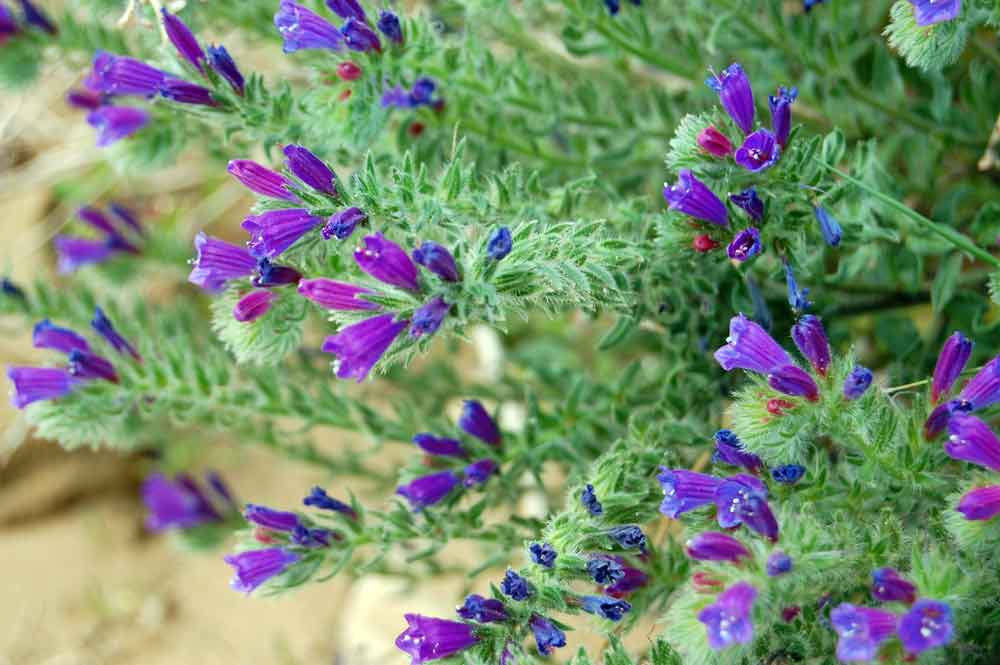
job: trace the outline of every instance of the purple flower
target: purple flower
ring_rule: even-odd
[[[107,100],[107,96],[101,93],[91,91],[84,89],[77,89],[68,91],[66,96],[66,100],[69,105],[75,108],[86,110],[95,110],[104,105]],[[2,13],[4,10],[0,5],[0,21],[2,21]],[[0,37],[2,37],[2,25],[0,23]]]
[[[844,397],[848,400],[855,400],[861,397],[867,390],[870,386],[873,380],[873,375],[870,370],[860,365],[856,365],[845,379],[843,390]]]
[[[507,596],[516,601],[523,601],[533,595],[533,591],[527,580],[512,569],[508,568],[504,578],[500,584],[500,590]]]
[[[237,321],[246,323],[254,321],[267,313],[270,309],[277,295],[273,291],[265,290],[256,290],[250,292],[238,301],[233,310],[233,316]]]
[[[739,262],[743,262],[760,253],[761,249],[761,242],[759,230],[753,227],[748,227],[737,234],[727,248],[727,253],[730,258]]]
[[[724,227],[728,225],[728,215],[725,205],[704,183],[697,179],[689,169],[680,169],[677,184],[664,186],[663,194],[671,210],[675,210],[692,217]]]
[[[686,544],[686,553],[690,558],[700,561],[716,561],[737,562],[741,559],[750,557],[750,552],[741,542],[726,534],[718,532],[703,532],[688,540]]]
[[[267,197],[297,202],[299,198],[288,189],[294,184],[280,174],[251,160],[231,160],[226,170],[246,187],[256,193]]]
[[[503,603],[499,600],[492,598],[488,599],[478,594],[469,594],[461,606],[456,609],[457,614],[464,619],[481,623],[502,622],[508,620],[508,614]]]
[[[379,231],[374,235],[365,236],[364,241],[365,247],[355,249],[354,258],[358,265],[363,271],[382,282],[401,288],[419,292],[418,269],[404,250],[400,246],[385,238]]]
[[[0,3],[0,46],[5,40],[19,31],[17,23],[13,13],[6,5]]]
[[[455,487],[459,481],[458,477],[451,471],[444,471],[419,477],[404,485],[398,487],[396,493],[406,499],[414,511],[419,511],[428,506],[436,504],[445,498]]]
[[[769,576],[774,577],[782,575],[791,571],[793,567],[793,560],[784,552],[778,551],[771,554],[766,561],[766,571]]]
[[[146,528],[152,531],[160,531],[168,529],[185,529],[209,523],[222,521],[222,517],[193,479],[186,474],[178,474],[172,481],[162,474],[156,473],[149,476],[144,482],[141,489],[142,499],[149,512],[146,519]]]
[[[488,257],[494,261],[499,261],[505,258],[509,254],[512,249],[512,236],[508,227],[503,226],[498,228],[492,233],[487,242],[486,253]]]
[[[798,464],[787,464],[776,467],[771,470],[771,476],[777,482],[783,484],[795,484],[803,477],[806,472],[806,467]]]
[[[873,597],[877,600],[885,602],[896,601],[912,604],[916,598],[916,586],[905,579],[894,568],[884,567],[873,571],[871,591]]]
[[[327,309],[351,311],[378,310],[380,306],[369,301],[358,298],[359,295],[375,293],[371,290],[358,286],[324,278],[300,280],[298,287],[298,292],[308,299]]]
[[[381,43],[376,33],[364,21],[349,17],[341,28],[341,33],[347,46],[352,50],[363,52],[376,51],[381,53]]]
[[[842,230],[840,225],[837,221],[825,208],[818,206],[814,206],[814,214],[820,226],[821,233],[827,243],[831,246],[836,247],[840,243],[842,236]]]
[[[647,539],[644,533],[639,526],[633,525],[623,525],[611,529],[607,534],[622,547],[626,549],[638,549],[645,552],[647,544]]]
[[[151,97],[158,93],[166,77],[164,72],[133,58],[119,56],[103,51],[99,51],[95,54],[92,71],[84,83],[85,87],[91,91],[117,95],[134,95]]]
[[[285,53],[311,49],[328,49],[340,52],[343,47],[344,37],[336,27],[317,14],[303,6],[290,0],[281,0],[278,11],[274,18],[274,23],[284,40],[283,49]]]
[[[821,319],[813,315],[805,315],[793,327],[791,333],[793,340],[801,353],[819,374],[825,376],[831,361],[829,343]]]
[[[463,486],[467,488],[484,484],[497,469],[497,464],[494,460],[488,459],[481,459],[466,466],[463,472]]]
[[[580,608],[584,611],[614,622],[620,621],[626,613],[631,610],[631,604],[626,601],[608,597],[588,595],[580,597],[581,603]]]
[[[603,507],[596,495],[596,493],[592,484],[587,484],[581,494],[581,502],[591,516],[600,516],[603,512]]]
[[[275,510],[265,506],[256,504],[247,504],[243,514],[244,518],[255,525],[274,531],[290,533],[302,524],[298,515],[291,512]]]
[[[733,150],[733,146],[728,137],[713,126],[711,125],[701,131],[697,138],[697,142],[700,147],[709,154],[719,158],[723,158],[731,154]]]
[[[319,528],[309,528],[302,524],[298,524],[293,530],[289,538],[290,542],[301,547],[312,548],[329,547],[333,539],[340,539],[339,534],[336,534],[327,529]]]
[[[900,640],[907,651],[913,654],[919,654],[929,649],[945,646],[951,642],[954,636],[954,629],[952,621],[952,611],[949,605],[940,601],[929,599],[920,599],[913,606],[899,621],[898,632]]]
[[[594,556],[587,560],[586,567],[588,573],[598,585],[612,585],[622,580],[625,576],[625,571],[621,563],[617,558],[608,556]]]
[[[839,638],[836,652],[839,659],[843,661],[870,661],[876,657],[881,644],[893,636],[896,632],[897,616],[889,611],[856,606],[848,603],[842,603],[830,613],[830,621]]]
[[[558,628],[548,619],[538,614],[532,614],[528,624],[534,635],[538,651],[542,655],[549,655],[554,648],[564,647],[566,644],[566,638],[564,632]]]
[[[449,438],[437,437],[429,433],[419,433],[412,438],[413,442],[424,451],[432,455],[458,457],[463,457],[467,455],[459,440]]]
[[[322,218],[311,215],[308,210],[293,208],[267,211],[255,216],[248,217],[243,224],[243,228],[249,231],[251,236],[248,246],[251,255],[257,258],[273,259],[291,247],[307,233],[323,223]]]
[[[733,528],[742,524],[773,541],[778,540],[779,526],[766,500],[768,495],[766,486],[755,477],[744,474],[738,474],[722,481],[716,490],[714,500],[717,507],[717,522],[723,528]]]
[[[772,131],[779,145],[782,149],[786,147],[791,128],[791,106],[797,98],[798,90],[794,87],[790,88],[780,87],[777,95],[769,96],[769,103],[772,121]]]
[[[365,379],[371,370],[396,338],[410,323],[406,320],[396,320],[394,314],[390,313],[369,318],[344,328],[336,335],[327,337],[322,346],[323,352],[331,353],[338,357],[337,377],[343,379],[353,378],[359,383]]]
[[[211,92],[208,88],[186,81],[172,77],[167,77],[161,86],[160,93],[163,97],[178,103],[196,105],[215,106],[216,104]]]
[[[966,520],[975,521],[983,521],[991,519],[1000,513],[1000,485],[977,488],[969,491],[961,499],[956,510],[964,515]]]
[[[706,85],[719,94],[720,100],[723,107],[744,134],[749,134],[753,129],[755,114],[755,106],[753,94],[749,80],[741,66],[736,62],[729,67],[723,70],[719,76],[714,75],[706,80]]]
[[[32,343],[35,348],[55,350],[67,354],[75,350],[90,352],[90,346],[86,339],[74,331],[54,325],[47,318],[34,325]]]
[[[781,148],[774,135],[768,130],[762,129],[754,132],[747,137],[742,145],[736,152],[734,157],[736,162],[751,172],[759,172],[770,168],[779,160],[781,153]]]
[[[767,377],[768,384],[777,391],[793,396],[804,397],[811,401],[816,401],[818,397],[818,386],[809,374],[795,365],[788,365],[774,369]]]
[[[281,548],[267,548],[242,552],[238,554],[224,557],[224,561],[235,569],[235,575],[230,584],[233,589],[249,594],[271,579],[281,574],[290,566],[300,560],[300,555]]]
[[[365,223],[369,217],[358,207],[351,207],[338,212],[331,216],[322,230],[322,235],[325,240],[335,237],[342,240],[351,236],[357,225]]]
[[[257,262],[245,248],[236,246],[200,232],[195,238],[195,246],[197,253],[188,281],[210,292],[219,292],[229,280],[250,276],[257,266]]]
[[[661,472],[657,478],[666,496],[660,506],[660,512],[670,518],[675,519],[682,514],[713,502],[717,490],[721,484],[721,480],[713,476],[683,469],[675,469],[671,470],[660,466]]]
[[[913,6],[917,25],[922,26],[928,26],[955,19],[960,13],[962,8],[962,4],[961,0],[909,0]]]
[[[68,371],[59,368],[9,367],[6,374],[13,384],[14,392],[11,399],[11,403],[15,408],[22,409],[33,402],[47,400],[57,399],[70,393],[76,385],[76,381]]]
[[[332,196],[337,196],[337,191],[335,183],[336,177],[333,171],[321,160],[309,150],[301,146],[290,144],[283,149],[286,159],[285,163],[288,169],[298,178],[309,187]]]
[[[471,647],[479,641],[470,625],[464,623],[407,613],[404,617],[408,624],[408,628],[395,639],[395,646],[411,657],[411,665],[422,665],[430,661],[446,658]]]
[[[957,413],[969,413],[987,407],[1000,401],[1000,355],[985,365],[964,387],[956,399],[947,402],[940,405],[933,410],[925,424],[925,436],[931,439],[946,427],[950,418]]]
[[[713,457],[713,461],[721,461],[730,465],[742,467],[754,473],[763,467],[763,461],[757,456],[743,450],[743,444],[731,430],[725,429],[718,431],[715,435],[716,448]]]
[[[738,582],[722,592],[714,603],[700,610],[697,619],[706,626],[709,646],[717,650],[727,648],[735,644],[747,644],[753,639],[753,627],[751,616],[754,603],[758,593],[754,587],[746,582]]]
[[[1000,472],[1000,439],[992,431],[987,424],[977,417],[970,415],[960,414],[951,418],[948,424],[949,436],[944,445],[945,452],[954,459],[967,461]]]
[[[453,282],[459,281],[460,277],[456,263],[450,252],[443,246],[433,242],[426,241],[411,253],[414,261],[423,266],[446,281]]]
[[[0,292],[9,297],[24,301],[26,300],[26,296],[23,290],[8,278],[0,278]]]
[[[343,19],[349,19],[353,18],[361,22],[366,22],[367,18],[366,14],[360,4],[357,0],[326,0],[326,3],[330,10]]]
[[[36,6],[29,0],[20,0],[21,7],[26,22],[31,25],[51,35],[57,34],[58,30],[54,23]]]
[[[266,258],[259,258],[257,265],[258,274],[251,280],[252,286],[267,288],[278,287],[293,284],[297,284],[301,278],[301,273],[291,267],[272,264],[270,260]]]
[[[149,112],[140,108],[121,106],[103,106],[87,114],[86,122],[98,131],[96,146],[100,148],[106,147],[132,135],[148,124],[150,120]]]
[[[357,513],[351,506],[328,495],[324,489],[318,486],[314,486],[311,490],[311,494],[303,499],[303,504],[312,507],[323,510],[327,510],[343,514],[353,519],[357,517]]]
[[[203,62],[206,58],[205,54],[191,30],[179,17],[171,14],[165,9],[161,9],[163,24],[167,36],[182,58],[191,64],[203,74],[205,73]]]
[[[764,212],[764,205],[757,193],[756,188],[752,186],[737,194],[730,194],[729,199],[736,205],[747,213],[753,221],[759,221],[763,218]]]
[[[238,95],[243,96],[245,89],[245,79],[231,56],[225,47],[221,45],[210,45],[207,49],[207,56],[208,62],[214,71],[228,82],[232,88]]]
[[[960,332],[954,332],[946,341],[940,352],[933,374],[932,389],[932,402],[936,403],[942,395],[949,391],[966,366],[973,349],[973,342],[967,338]]]
[[[556,551],[549,543],[530,543],[529,550],[530,557],[533,562],[546,568],[553,568],[557,555]]]
[[[727,344],[716,351],[714,357],[726,372],[738,368],[767,375],[782,366],[793,365],[792,360],[782,347],[758,324],[750,320],[741,313],[730,320],[730,329]]]
[[[145,235],[145,230],[140,223],[134,212],[128,208],[118,203],[112,202],[109,206],[110,211],[119,219],[122,221],[138,234]]]
[[[101,356],[75,349],[68,354],[68,371],[73,377],[83,380],[103,379],[113,383],[119,383],[119,378],[111,362]]]
[[[627,566],[622,567],[623,574],[618,580],[605,588],[605,592],[612,597],[622,597],[641,587],[645,586],[648,580],[648,576],[641,570]]]
[[[481,403],[475,400],[465,400],[458,421],[459,428],[467,434],[493,446],[499,446],[502,441],[502,435],[496,423]]]
[[[395,44],[403,44],[404,39],[400,21],[397,15],[390,11],[382,10],[376,25],[380,31]]]
[[[110,345],[119,353],[126,353],[139,363],[142,360],[140,355],[133,345],[118,332],[100,307],[96,307],[94,317],[91,322],[92,328]]]
[[[437,331],[451,309],[451,305],[446,302],[440,297],[436,297],[414,311],[412,321],[412,326],[409,334],[411,338],[417,338],[426,335],[432,335]]]

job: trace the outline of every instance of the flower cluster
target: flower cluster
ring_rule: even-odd
[[[119,376],[113,363],[103,356],[96,353],[88,340],[73,330],[55,325],[48,320],[42,320],[35,325],[32,340],[35,348],[53,350],[65,355],[68,361],[66,367],[9,367],[7,373],[15,388],[11,403],[20,410],[37,401],[54,400],[66,396],[83,383],[98,380],[119,383]],[[118,353],[128,355],[136,362],[141,362],[141,357],[135,347],[117,331],[102,310],[98,306],[91,324],[93,330]]]
[[[328,8],[345,21],[339,28],[308,8],[291,0],[281,0],[278,10],[274,17],[274,23],[284,41],[284,52],[290,53],[302,50],[319,49],[341,52],[346,49],[366,53],[382,51],[382,43],[377,33],[372,28],[365,11],[357,0],[326,0]],[[379,32],[394,44],[401,45],[405,42],[401,24],[397,15],[387,10],[382,10],[375,24]]]
[[[208,524],[224,523],[228,516],[238,513],[238,508],[230,490],[219,474],[211,471],[205,475],[206,492],[193,477],[185,473],[177,474],[172,480],[160,473],[155,473],[146,478],[141,489],[141,497],[148,511],[146,526],[150,531],[159,532],[167,530],[186,530]]]
[[[116,104],[119,97],[160,98],[179,104],[216,108],[224,105],[226,98],[220,83],[224,81],[236,96],[244,96],[245,78],[224,46],[211,45],[204,50],[190,29],[181,19],[164,9],[162,15],[164,31],[176,49],[186,70],[203,80],[206,86],[178,77],[139,60],[102,51],[96,53],[90,74],[84,81],[82,90],[71,91],[67,98],[69,104],[89,111],[86,121],[98,131],[97,147],[105,147],[134,134],[148,124],[151,118],[150,112],[144,108]]]
[[[119,254],[138,254],[145,235],[145,230],[131,210],[117,203],[111,203],[108,209],[109,214],[95,207],[87,206],[77,210],[77,217],[100,235],[100,239],[96,239],[60,234],[53,239],[53,245],[57,254],[59,272],[70,273],[88,264],[101,263]]]
[[[497,424],[482,404],[475,400],[465,400],[457,425],[461,431],[473,439],[465,443],[455,438],[440,437],[430,433],[419,433],[413,437],[413,443],[427,455],[429,465],[453,459],[463,468],[445,470],[418,477],[398,487],[396,493],[406,499],[415,512],[424,508],[438,503],[451,494],[456,487],[468,489],[485,484],[493,474],[499,471],[499,463],[491,457],[484,457],[466,464],[471,452],[499,450],[502,444],[502,434]]]

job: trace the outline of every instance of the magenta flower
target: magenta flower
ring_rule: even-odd
[[[706,626],[709,646],[714,649],[719,650],[738,644],[747,644],[753,640],[753,626],[751,616],[754,603],[758,594],[757,590],[747,582],[738,582],[721,593],[714,604],[707,606],[699,612],[697,619]]]
[[[369,318],[346,327],[335,335],[327,337],[322,347],[322,351],[334,354],[338,359],[337,377],[343,379],[353,378],[360,383],[367,377],[371,370],[400,333],[409,325],[409,320],[396,320],[395,315],[390,313]]]

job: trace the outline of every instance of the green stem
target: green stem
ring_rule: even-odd
[[[952,228],[933,221],[917,212],[895,199],[873,188],[861,181],[829,164],[817,159],[818,163],[833,173],[835,173],[885,204],[924,227],[929,231],[948,241],[957,248],[987,263],[996,268],[1000,268],[1000,259],[994,256],[984,249],[979,247],[970,239]]]

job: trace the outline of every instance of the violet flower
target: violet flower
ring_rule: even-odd
[[[729,194],[729,200],[746,212],[751,219],[755,221],[759,221],[763,219],[764,211],[764,206],[763,202],[759,197],[755,187],[752,186],[737,194]]]
[[[114,383],[119,383],[119,377],[111,362],[96,354],[74,349],[68,354],[68,371],[74,377],[81,380],[89,380],[102,379]]]
[[[794,87],[790,88],[780,87],[777,95],[769,95],[769,103],[772,121],[772,130],[779,146],[784,149],[787,145],[791,127],[791,107],[798,95],[798,90]]]
[[[409,336],[413,338],[418,338],[424,335],[433,335],[439,328],[452,307],[442,297],[435,297],[414,311]]]
[[[727,253],[730,258],[739,262],[743,262],[760,253],[762,247],[759,230],[753,227],[748,227],[737,234],[727,248]]]
[[[49,349],[68,354],[75,350],[89,352],[91,348],[87,340],[82,336],[70,329],[57,326],[51,323],[47,318],[38,322],[33,328],[32,343],[35,348],[42,349]]]
[[[744,474],[738,474],[722,481],[716,490],[714,500],[717,507],[717,522],[723,528],[733,528],[742,524],[774,542],[778,539],[779,527],[767,501],[768,492],[766,486],[757,478]]]
[[[257,526],[273,531],[290,533],[302,524],[298,515],[291,512],[277,510],[258,504],[247,504],[243,512],[243,517],[249,522]]]
[[[212,91],[205,87],[183,80],[167,76],[160,88],[160,94],[165,98],[178,103],[195,105],[212,106],[218,105],[212,95]]]
[[[883,610],[856,606],[846,602],[831,610],[830,621],[839,638],[836,651],[838,658],[843,661],[871,661],[877,656],[880,645],[896,633],[897,615]]]
[[[51,35],[58,35],[58,29],[49,17],[30,0],[20,0],[20,3],[24,17],[26,23]]]
[[[917,655],[929,649],[945,646],[951,642],[954,636],[954,628],[952,620],[952,611],[949,605],[940,601],[929,599],[919,599],[913,606],[900,620],[898,626],[898,633],[900,640],[907,652]]]
[[[771,469],[771,476],[778,483],[791,485],[796,483],[806,474],[806,467],[798,464],[786,464]]]
[[[964,414],[960,414],[951,418],[948,424],[949,437],[944,444],[944,448],[947,454],[954,459],[967,461],[995,471],[1000,472],[1000,439],[992,431],[988,425],[976,416]]]
[[[221,522],[223,517],[194,480],[188,474],[178,474],[172,481],[160,473],[153,473],[143,482],[141,490],[142,499],[148,511],[145,523],[147,529],[157,532],[169,529],[186,529],[209,523]]]
[[[600,516],[603,512],[603,507],[596,495],[596,493],[592,484],[587,484],[581,494],[581,502],[591,516]]]
[[[714,561],[737,562],[744,558],[750,558],[750,551],[740,542],[731,536],[718,532],[703,532],[688,540],[685,546],[685,551],[690,558],[700,561]]]
[[[466,466],[463,471],[463,486],[469,488],[486,483],[491,475],[497,472],[498,466],[494,460],[490,459],[483,459],[474,462]]]
[[[207,59],[209,64],[216,73],[228,82],[235,93],[240,96],[243,96],[245,91],[245,79],[232,57],[224,46],[220,45],[209,45],[207,49]]]
[[[327,510],[339,513],[347,516],[353,519],[357,518],[357,513],[351,506],[339,500],[329,496],[327,492],[322,488],[318,486],[314,486],[308,496],[303,499],[303,504],[310,507],[314,507],[321,510]]]
[[[425,241],[416,249],[412,253],[412,259],[444,280],[450,282],[456,282],[461,280],[455,260],[446,247],[430,241]]]
[[[867,390],[870,386],[873,380],[873,373],[868,369],[860,365],[856,365],[845,379],[843,390],[844,397],[849,401],[859,399]]]
[[[648,576],[641,570],[628,566],[622,566],[623,575],[611,585],[605,587],[605,591],[608,595],[618,598],[623,597],[640,588],[646,585],[648,581]]]
[[[11,404],[18,409],[23,409],[30,404],[39,401],[58,399],[67,395],[73,390],[77,382],[67,370],[56,368],[22,367],[8,367],[7,375],[13,385],[14,392],[11,398]]]
[[[465,457],[467,454],[459,441],[455,439],[440,437],[435,436],[429,433],[419,433],[414,436],[412,440],[415,444],[425,452],[432,455],[454,457]]]
[[[273,259],[287,250],[306,234],[323,223],[323,219],[310,214],[308,210],[296,208],[271,210],[246,218],[242,227],[252,235],[248,245],[250,254],[256,258],[264,258]]]
[[[715,224],[723,227],[728,226],[728,213],[724,204],[704,183],[697,179],[689,169],[681,169],[678,173],[678,182],[673,186],[665,184],[663,194],[669,204],[669,208],[703,221]]]
[[[928,26],[955,19],[962,10],[962,0],[909,0],[913,7],[917,25],[922,26]]]
[[[0,4],[0,46],[9,38],[19,32],[19,27],[12,11],[4,4]]]
[[[714,437],[716,445],[712,460],[719,461],[735,466],[740,466],[754,473],[763,467],[763,461],[757,456],[744,450],[743,444],[731,430],[723,429],[717,432]]]
[[[877,600],[885,602],[897,601],[912,604],[916,598],[916,588],[914,584],[905,579],[894,568],[884,567],[872,572],[871,594]]]
[[[408,628],[395,639],[395,646],[411,657],[411,665],[421,665],[431,661],[450,657],[475,645],[479,640],[470,625],[464,623],[407,613],[404,617],[408,624]]]
[[[529,546],[529,554],[532,561],[537,564],[550,569],[554,567],[554,563],[557,557],[557,552],[549,543],[531,543]]]
[[[368,218],[366,214],[358,207],[351,207],[336,213],[329,218],[321,233],[324,239],[328,240],[333,237],[343,240],[351,236],[358,225],[366,222]]]
[[[732,154],[733,150],[733,146],[728,137],[712,125],[710,125],[701,131],[697,138],[697,143],[704,151],[713,156],[723,158]]]
[[[264,315],[270,310],[276,297],[275,292],[268,290],[255,290],[242,297],[237,303],[233,310],[233,316],[237,321],[245,323],[252,322]]]
[[[580,608],[586,612],[614,622],[620,621],[626,613],[631,610],[631,604],[626,601],[608,597],[588,595],[580,598],[581,603]]]
[[[286,159],[285,164],[290,171],[305,184],[315,190],[333,196],[337,196],[336,177],[334,173],[325,163],[309,150],[299,145],[290,144],[283,149]]]
[[[398,245],[384,237],[380,231],[373,235],[366,236],[363,240],[365,246],[357,248],[354,253],[355,261],[363,271],[382,282],[404,289],[415,291],[420,291],[420,287],[417,268],[405,251]]]
[[[121,56],[99,50],[95,55],[92,70],[84,83],[85,87],[92,91],[115,95],[132,95],[151,97],[159,93],[161,87],[167,76],[164,72],[133,58]]]
[[[736,644],[747,644],[753,640],[753,627],[751,615],[754,603],[758,594],[757,590],[747,582],[738,582],[721,593],[714,603],[701,610],[697,616],[698,620],[706,626],[709,646],[714,649],[721,650]]]
[[[334,354],[338,359],[337,377],[343,379],[353,378],[360,384],[396,338],[409,324],[408,320],[397,320],[394,314],[390,313],[369,318],[344,328],[335,335],[327,337],[322,346],[322,351]]]
[[[617,544],[626,549],[638,549],[644,552],[647,546],[647,537],[638,525],[623,525],[609,529],[608,534]]]
[[[498,262],[505,258],[511,252],[513,244],[511,232],[508,227],[502,226],[493,231],[487,242],[486,251],[487,256],[492,260]]]
[[[602,585],[612,585],[622,580],[625,576],[625,571],[623,566],[617,557],[605,556],[594,556],[588,559],[586,565],[587,572],[596,583]]]
[[[188,281],[210,292],[220,292],[228,281],[250,276],[257,267],[257,262],[244,247],[239,247],[200,232],[195,239],[195,246],[197,253]]]
[[[284,40],[283,49],[286,54],[301,50],[314,49],[343,50],[344,38],[341,32],[328,21],[304,6],[290,0],[281,0],[278,10],[274,18],[275,25]]]
[[[459,483],[458,477],[451,471],[444,471],[419,477],[404,485],[397,487],[396,493],[406,499],[414,511],[419,511],[428,506],[434,505],[444,499]]]
[[[812,401],[818,400],[818,387],[810,375],[796,366],[788,355],[761,326],[750,320],[741,313],[731,319],[727,344],[716,351],[714,357],[726,372],[738,368],[764,374],[772,388],[789,395],[804,397]]]
[[[404,38],[400,21],[397,15],[390,11],[382,10],[376,25],[381,32],[395,44],[400,45],[404,44]]]
[[[280,174],[251,160],[231,160],[226,170],[246,187],[256,193],[267,197],[295,202],[300,199],[288,189],[293,186],[292,182]]]
[[[716,492],[723,481],[713,476],[684,469],[675,469],[671,470],[660,466],[661,472],[657,478],[664,492],[665,497],[660,506],[660,512],[670,518],[675,519],[684,513],[712,503],[715,499]]]
[[[942,431],[947,425],[951,417],[955,414],[970,413],[987,407],[1000,401],[1000,355],[986,364],[963,388],[956,398],[939,405],[932,411],[924,425],[925,437],[932,438]]]
[[[768,556],[765,567],[767,575],[771,577],[775,577],[783,575],[791,571],[793,567],[793,560],[785,552],[777,551]]]
[[[566,640],[565,633],[557,627],[548,619],[538,614],[532,614],[528,624],[534,635],[539,653],[544,656],[551,654],[553,649],[566,646]]]
[[[500,584],[500,591],[515,601],[523,601],[533,595],[533,589],[525,578],[512,569],[508,568],[504,578]]]
[[[481,623],[493,623],[506,621],[509,617],[504,605],[501,601],[493,598],[488,599],[478,594],[470,594],[464,601],[463,605],[456,609],[457,615],[464,619]]]
[[[734,158],[736,162],[748,170],[755,173],[765,170],[773,166],[779,160],[781,153],[781,148],[774,135],[768,130],[760,129],[747,136],[742,146],[736,152]]]
[[[791,333],[793,340],[801,353],[810,363],[817,373],[826,376],[831,360],[829,344],[821,319],[813,315],[804,315],[793,327]]]
[[[842,236],[842,230],[840,225],[837,221],[825,208],[818,206],[813,206],[814,214],[820,226],[821,233],[828,245],[835,247],[840,243]]]
[[[234,568],[235,574],[230,585],[235,590],[249,594],[268,581],[281,574],[289,567],[301,559],[300,554],[277,547],[263,549],[251,550],[224,557],[224,561]]]
[[[91,322],[92,328],[110,345],[119,353],[128,354],[137,362],[141,362],[142,358],[134,346],[118,332],[100,307],[96,307],[94,317]]]
[[[374,294],[370,289],[325,278],[303,279],[298,283],[298,292],[308,299],[327,309],[351,311],[379,310],[381,305],[359,298],[358,295]]]
[[[203,63],[207,58],[191,29],[177,16],[169,13],[166,9],[161,9],[164,29],[168,38],[183,59],[187,61],[204,75],[205,71]]]
[[[109,100],[109,96],[105,94],[84,89],[77,89],[69,91],[66,95],[66,102],[71,106],[78,109],[92,111],[97,109],[103,105]],[[2,21],[2,15],[3,9],[0,7],[0,21]],[[0,38],[2,35],[2,24],[0,24]]]
[[[365,11],[357,0],[326,0],[327,7],[341,18],[346,20],[353,18],[361,22],[367,22],[367,17]]]
[[[271,288],[284,286],[294,284],[298,284],[301,279],[301,273],[291,267],[272,264],[270,260],[266,258],[260,258],[257,263],[257,275],[252,278],[251,284],[256,287]]]
[[[340,30],[346,44],[349,49],[360,52],[368,52],[372,51],[381,52],[381,43],[377,34],[364,21],[353,18],[348,18]]]
[[[973,349],[974,344],[960,332],[956,331],[947,339],[940,352],[933,375],[931,399],[934,404],[939,400],[940,396],[950,391],[952,387],[966,366]]]
[[[987,521],[1000,514],[1000,485],[974,488],[963,495],[956,508],[958,512],[962,513],[966,520],[975,521]]]
[[[91,112],[86,116],[86,122],[97,130],[97,136],[96,147],[103,148],[113,144],[134,134],[147,125],[151,118],[149,112],[144,109],[124,106],[103,106]]]
[[[465,400],[458,421],[459,428],[466,433],[492,446],[499,446],[502,442],[502,435],[496,423],[481,403],[475,400]]]
[[[714,75],[706,80],[706,85],[719,94],[720,100],[723,107],[744,134],[749,134],[753,129],[755,114],[754,97],[749,80],[741,66],[736,62],[729,67],[725,69],[718,75]]]

